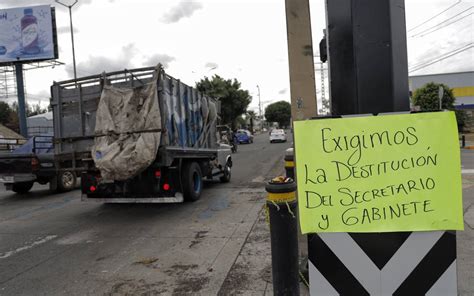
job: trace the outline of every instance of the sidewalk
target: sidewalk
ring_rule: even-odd
[[[220,290],[218,295],[273,295],[271,260],[271,250],[270,245],[269,226],[266,220],[266,212],[263,206],[254,225],[242,248],[240,253],[228,274]],[[309,295],[309,290],[304,284],[300,282],[300,295]]]

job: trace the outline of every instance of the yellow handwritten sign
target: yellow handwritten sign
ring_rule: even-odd
[[[298,197],[302,233],[327,232],[382,232],[405,231],[463,230],[462,194],[460,152],[456,120],[454,112],[436,112],[430,113],[391,115],[298,121],[294,123]]]

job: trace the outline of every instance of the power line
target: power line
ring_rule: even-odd
[[[474,43],[470,42],[472,43],[468,43],[456,49],[450,51],[446,53],[440,55],[440,56],[433,58],[432,59],[427,61],[423,61],[414,65],[408,66],[411,68],[415,68],[422,65],[429,63],[432,61],[444,56],[452,53],[462,49],[466,47],[468,47],[472,45]]]
[[[469,13],[471,14],[468,14],[452,22],[447,24],[447,25],[440,27],[429,32],[422,35],[419,36],[422,37],[423,37],[427,35],[437,31],[450,25],[460,21],[465,18],[470,16],[474,14],[473,13]],[[413,37],[412,35],[411,37]]]
[[[412,66],[409,68],[416,68],[432,62],[433,61],[443,57],[447,55],[449,55],[460,50],[471,47],[473,45],[473,41],[469,43],[464,45],[458,48],[442,54],[440,56],[430,59],[432,60],[424,61],[422,62]]]
[[[457,5],[461,3],[461,0],[459,0],[459,1],[455,3],[439,13],[433,16],[425,21],[414,27],[408,30],[408,32],[410,32],[423,25],[440,15],[445,12],[449,10]]]
[[[430,60],[421,62],[410,67],[412,69],[413,69],[429,64],[434,61],[444,57],[451,54],[467,48],[470,48],[472,45],[472,43],[468,43],[470,44],[463,45],[463,46],[456,49],[443,54]]]
[[[451,17],[429,28],[422,31],[411,36],[409,37],[415,37],[419,35],[424,33],[425,32],[432,30],[432,29],[437,27],[447,22],[456,17],[473,8],[474,6],[470,6],[470,7]],[[445,27],[444,25],[443,27]]]
[[[437,58],[423,64],[418,65],[413,67],[409,72],[410,73],[414,72],[427,67],[431,65],[441,61],[458,54],[474,47],[472,43],[470,44],[469,44],[465,47],[452,51]]]

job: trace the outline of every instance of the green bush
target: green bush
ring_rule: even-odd
[[[439,110],[439,88],[442,87],[444,91],[443,90],[442,105],[442,109],[453,110],[455,111],[459,130],[461,131],[465,125],[466,115],[463,110],[455,110],[454,106],[455,100],[452,89],[445,84],[430,82],[415,91],[412,98],[413,105],[419,106],[421,111],[435,111]]]

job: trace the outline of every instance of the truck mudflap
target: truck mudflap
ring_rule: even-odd
[[[83,201],[93,202],[106,203],[182,203],[184,200],[182,193],[176,192],[174,197],[157,197],[135,198],[122,197],[118,198],[91,198],[86,194],[82,194],[81,199]]]

